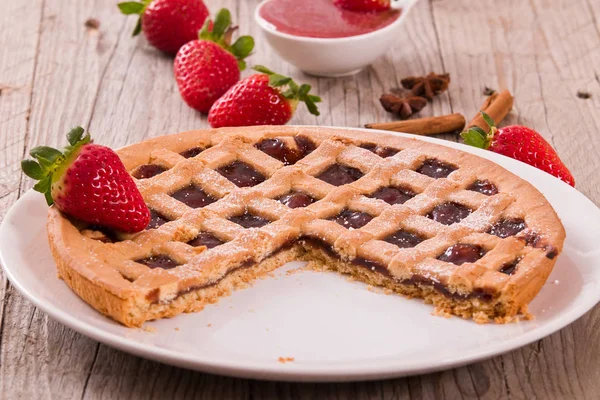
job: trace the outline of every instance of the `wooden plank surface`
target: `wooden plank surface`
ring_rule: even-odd
[[[392,119],[377,103],[380,93],[397,87],[402,76],[448,71],[452,77],[451,89],[420,112],[424,116],[458,112],[471,116],[483,100],[483,87],[508,88],[516,95],[515,109],[506,122],[530,125],[552,142],[573,173],[580,191],[600,205],[600,134],[600,4],[592,0],[469,1],[447,0],[421,0],[412,12],[391,52],[357,75],[337,80],[304,76],[276,56],[260,38],[250,63],[260,63],[311,84],[323,98],[321,117],[314,117],[301,108],[291,123],[354,126]],[[275,383],[228,378],[194,372],[152,362],[117,351],[78,334],[52,320],[25,300],[3,277],[0,286],[0,398],[267,398],[290,399],[327,398],[335,399],[500,398],[597,398],[600,388],[600,312],[598,307],[558,333],[508,354],[462,368],[401,379],[363,383],[321,384]],[[30,0],[23,2],[0,0],[0,219],[31,183],[19,173],[19,162],[31,147],[41,143],[58,145],[69,128],[80,123],[91,130],[99,142],[115,147],[162,134],[207,126],[205,118],[187,107],[180,98],[172,74],[172,59],[158,53],[143,40],[129,37],[135,21],[120,15],[114,3],[89,0]],[[257,0],[207,0],[209,8],[230,7],[243,32],[260,37],[251,17]],[[98,30],[84,27],[88,18],[96,18],[100,23]],[[593,95],[587,100],[575,96],[580,89]]]

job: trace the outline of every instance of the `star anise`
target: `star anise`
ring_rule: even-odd
[[[444,74],[436,74],[432,72],[426,76],[420,77],[415,77],[413,76],[402,79],[401,83],[404,88],[410,89],[413,95],[418,96],[423,96],[429,100],[432,100],[434,96],[439,94],[447,90],[450,82],[450,76],[448,73]]]
[[[403,120],[409,118],[414,113],[418,112],[426,106],[428,100],[419,96],[406,96],[402,97],[394,94],[385,94],[380,97],[380,102],[385,110],[396,114]]]

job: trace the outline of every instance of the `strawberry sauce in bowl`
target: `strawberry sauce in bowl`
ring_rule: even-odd
[[[375,12],[360,12],[343,10],[335,6],[333,0],[264,0],[256,9],[254,16],[266,39],[280,57],[306,73],[317,76],[336,77],[354,75],[386,53],[393,44],[398,42],[399,29],[411,8],[418,0],[391,0],[391,9]]]
[[[402,10],[392,9],[384,11],[367,13],[345,10],[335,6],[333,0],[309,0],[305,1],[293,0],[268,0],[260,9],[260,16],[269,23],[279,32],[285,33],[290,35],[317,38],[338,38],[361,35],[386,27],[399,18]]]

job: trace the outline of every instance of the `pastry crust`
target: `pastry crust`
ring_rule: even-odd
[[[127,326],[140,326],[144,321],[196,311],[293,259],[308,260],[372,284],[433,303],[441,311],[480,321],[507,321],[524,312],[546,280],[563,246],[565,232],[560,220],[544,196],[530,184],[492,162],[465,152],[418,140],[379,133],[316,127],[250,127],[192,131],[150,139],[116,151],[131,174],[144,164],[157,164],[168,170],[156,176],[135,181],[149,207],[170,221],[156,229],[150,229],[134,235],[118,235],[120,240],[105,242],[103,234],[66,217],[53,207],[49,210],[48,237],[59,274],[74,291],[95,309]],[[309,139],[317,148],[293,165],[288,166],[257,149],[255,145],[265,139],[277,138],[293,149],[299,145],[293,139],[298,136]],[[252,187],[239,188],[215,170],[236,161],[244,162],[266,177],[264,182]],[[456,243],[475,244],[485,249],[485,255],[475,262],[456,265],[437,259],[445,250]],[[456,202],[474,211],[464,219],[447,227],[427,217],[432,208],[445,202]],[[316,177],[334,163],[358,169],[365,176],[351,183],[336,187]],[[169,195],[191,183],[219,200],[205,207],[193,209]],[[407,188],[417,194],[404,204],[391,205],[370,196],[378,189],[390,186]],[[367,213],[375,218],[359,229],[347,229],[328,219],[345,209]],[[527,227],[515,236],[503,238],[486,233],[501,219],[522,219]],[[415,172],[426,160],[437,159],[457,168],[445,178],[437,179]],[[400,248],[382,239],[401,229],[416,233],[427,239],[411,248]],[[306,193],[318,201],[303,208],[291,209],[276,200],[293,190]],[[262,228],[245,229],[228,219],[246,211],[273,221]],[[188,245],[201,231],[210,233],[226,243],[209,250]],[[157,255],[166,255],[180,264],[173,269],[152,268],[135,261]],[[497,185],[498,193],[490,196],[467,189],[475,180],[486,180]],[[400,152],[390,157],[383,158],[365,147],[391,148]],[[195,147],[204,149],[199,155],[187,159],[178,154]],[[385,274],[360,266],[359,260],[381,267]],[[500,271],[505,265],[518,261],[516,269],[509,274]],[[306,242],[302,238],[317,238],[322,247]]]

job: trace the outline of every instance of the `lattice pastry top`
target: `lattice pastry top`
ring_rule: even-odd
[[[52,207],[49,216],[49,234],[55,258],[114,297],[136,303],[166,303],[191,290],[214,285],[229,272],[249,263],[260,261],[303,238],[309,238],[328,248],[344,260],[358,260],[398,282],[427,281],[456,296],[482,295],[505,296],[514,302],[530,302],[546,279],[566,238],[561,222],[545,198],[532,185],[488,160],[440,145],[380,133],[313,127],[253,127],[185,132],[156,138],[123,148],[117,152],[134,178],[153,215],[148,230],[134,235],[113,234],[71,221]]]

